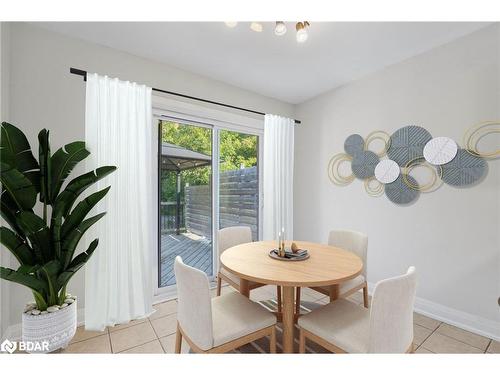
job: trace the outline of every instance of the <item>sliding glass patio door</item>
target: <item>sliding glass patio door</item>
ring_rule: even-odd
[[[159,120],[159,205],[158,273],[156,295],[175,291],[175,277],[173,269],[173,263],[176,256],[180,255],[185,263],[204,271],[212,280],[216,275],[218,267],[217,241],[216,234],[219,228],[242,225],[250,227],[254,241],[259,239],[260,190],[259,167],[259,134],[215,126],[171,119],[173,120]]]
[[[171,121],[160,121],[160,133],[161,143],[159,149],[160,156],[159,185],[159,235],[158,288],[175,285],[175,277],[173,267],[173,263],[176,256],[180,255],[185,263],[206,272],[208,276],[213,276],[212,173],[212,128],[185,124]]]

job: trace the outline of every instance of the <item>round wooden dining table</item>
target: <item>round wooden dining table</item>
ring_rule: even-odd
[[[336,299],[339,294],[339,284],[357,276],[362,272],[363,264],[361,258],[351,252],[339,248],[311,242],[294,241],[299,248],[308,250],[310,258],[300,261],[289,261],[273,259],[269,256],[269,252],[277,246],[276,241],[261,241],[237,245],[226,250],[222,253],[220,260],[223,267],[240,277],[240,293],[249,297],[249,281],[265,284],[282,286],[283,295],[282,319],[283,327],[283,353],[293,353],[294,311],[294,287],[305,287],[331,286],[330,300]],[[290,247],[292,241],[287,241],[285,246]]]

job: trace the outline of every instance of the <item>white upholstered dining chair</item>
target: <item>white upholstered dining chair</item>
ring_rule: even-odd
[[[366,272],[368,237],[364,234],[359,232],[348,230],[333,230],[329,232],[328,245],[351,251],[360,257],[363,263],[363,269],[361,274],[354,278],[339,285],[339,293],[338,298],[344,298],[356,292],[361,289],[363,289],[363,297],[364,305],[367,309],[369,304]],[[299,286],[296,290],[296,314],[298,315],[300,311],[301,288]],[[313,289],[327,296],[330,296],[330,286],[323,286],[321,287],[313,287]],[[281,298],[281,290],[278,286],[278,305],[280,304]]]
[[[298,323],[300,330],[299,353],[305,353],[306,339],[310,339],[329,350],[336,353],[398,353],[413,352],[413,310],[416,288],[416,273],[414,267],[410,267],[405,275],[394,277],[381,281],[376,284],[372,299],[371,308],[368,310],[346,299],[340,299],[319,308],[299,318]]]
[[[220,296],[221,292],[222,280],[223,280],[236,289],[239,290],[240,284],[240,277],[221,267],[220,261],[220,257],[224,251],[231,247],[241,244],[252,242],[252,236],[251,229],[246,226],[234,226],[221,229],[218,232],[218,263],[217,286],[217,296]],[[253,282],[249,282],[249,290],[264,286],[264,284]]]
[[[276,333],[275,329],[276,317],[260,305],[250,300],[237,292],[231,292],[222,296],[211,298],[208,277],[204,272],[184,264],[181,257],[177,256],[174,265],[178,297],[176,342],[175,343],[175,352],[180,353],[183,338],[187,341],[192,350],[199,353],[224,353],[263,337],[270,336],[270,353],[276,353]]]

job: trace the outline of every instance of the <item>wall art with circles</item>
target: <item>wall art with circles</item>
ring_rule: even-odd
[[[417,125],[404,126],[390,134],[380,130],[372,132],[364,138],[359,134],[350,134],[344,142],[344,153],[335,154],[330,160],[328,166],[328,175],[332,183],[338,186],[345,186],[357,179],[363,180],[366,192],[375,197],[384,195],[392,202],[399,205],[410,205],[418,199],[421,193],[430,193],[444,184],[458,188],[472,187],[484,179],[488,170],[487,160],[500,159],[500,148],[498,144],[491,150],[480,150],[479,144],[484,138],[500,134],[500,121],[486,121],[473,126],[464,133],[462,147],[453,139],[443,136],[433,137],[429,131]],[[350,164],[351,173],[341,172],[340,165]],[[376,141],[384,143],[382,149],[374,150],[371,145]],[[427,173],[428,177],[419,179],[414,175],[417,170]]]

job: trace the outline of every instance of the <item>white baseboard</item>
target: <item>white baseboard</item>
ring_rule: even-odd
[[[414,310],[416,312],[426,316],[449,324],[477,334],[483,336],[490,338],[497,341],[500,341],[500,322],[495,321],[471,314],[445,306],[416,296]],[[368,287],[370,295],[372,294],[375,284],[372,283],[368,283]]]
[[[22,323],[18,323],[10,326],[7,328],[0,342],[2,342],[6,339],[9,339],[11,341],[20,341],[22,337]],[[84,308],[79,308],[77,311],[77,326],[83,325],[84,323]]]

